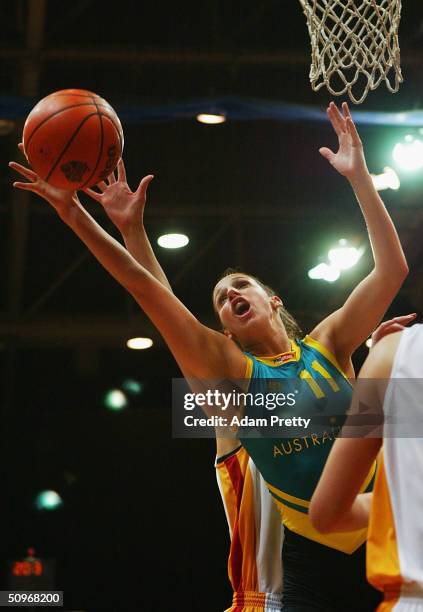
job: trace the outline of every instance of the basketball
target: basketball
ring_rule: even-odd
[[[32,168],[43,180],[56,187],[68,190],[75,190],[93,186],[108,177],[114,170],[122,154],[124,140],[122,126],[116,113],[107,101],[96,94],[89,91],[76,89],[66,89],[51,94],[39,101],[29,114],[23,127],[23,143],[25,154]]]

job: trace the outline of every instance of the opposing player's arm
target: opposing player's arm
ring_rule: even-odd
[[[367,227],[374,260],[374,267],[368,276],[357,285],[341,308],[328,317],[314,329],[311,335],[326,345],[336,356],[341,365],[345,365],[353,351],[366,340],[379,323],[402,284],[408,273],[408,266],[394,225],[385,207],[374,186],[366,165],[362,144],[346,104],[343,105],[343,115],[332,102],[328,110],[328,114],[339,140],[339,149],[336,154],[326,148],[320,150],[321,154],[343,175],[348,179],[354,191],[361,208]]]
[[[367,413],[373,416],[383,415],[383,403],[386,383],[390,377],[394,355],[400,338],[400,333],[393,333],[381,339],[370,353],[362,367],[353,396],[350,418],[354,419],[354,425],[350,425],[347,418],[344,434],[355,436],[338,438],[332,448],[318,484],[312,498],[309,510],[311,522],[317,530],[323,533],[359,529],[367,525],[370,508],[370,494],[359,494],[361,488],[379,451],[382,441],[381,437],[359,437],[361,428],[356,415],[362,415],[364,405],[368,408]]]
[[[205,379],[229,378],[242,379],[245,373],[246,358],[236,344],[217,331],[211,330],[199,322],[170,290],[164,286],[150,273],[134,259],[124,247],[100,227],[82,206],[75,192],[66,192],[52,187],[43,181],[32,171],[13,162],[10,166],[27,178],[30,182],[16,182],[13,186],[38,194],[54,207],[63,221],[73,230],[108,272],[124,287],[129,291],[162,335],[186,377]]]
[[[87,188],[84,191],[101,205],[110,219],[120,232],[130,254],[162,284],[172,291],[170,284],[153,250],[144,226],[144,213],[147,197],[147,190],[150,183],[153,179],[153,175],[148,175],[142,178],[137,188],[133,193],[127,182],[125,165],[121,158],[117,167],[117,180],[114,172],[107,179],[96,186],[97,190]]]
[[[125,166],[123,160],[118,163],[117,181],[114,173],[97,186],[97,190],[88,189],[84,191],[101,205],[110,219],[119,230],[125,243],[127,249],[137,262],[147,270],[165,287],[172,291],[171,286],[153,250],[144,225],[144,214],[147,197],[147,188],[154,176],[146,175],[140,182],[137,189],[133,192],[127,182]],[[239,441],[234,437],[229,437],[227,427],[220,429],[216,428],[216,436],[217,456],[222,456],[232,451],[239,446]],[[201,393],[207,390],[197,381],[190,380],[192,391]],[[186,378],[190,378],[189,373],[183,370]],[[208,413],[208,408],[204,406],[204,411]]]

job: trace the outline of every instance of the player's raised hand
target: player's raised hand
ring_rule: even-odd
[[[374,347],[377,342],[387,335],[393,333],[404,330],[405,326],[412,322],[416,317],[416,313],[411,313],[411,314],[395,317],[380,324],[373,333],[371,337],[371,347]]]
[[[120,160],[117,167],[117,179],[114,172],[108,178],[97,185],[98,191],[88,188],[83,191],[102,205],[106,213],[121,233],[125,233],[129,228],[134,227],[142,222],[148,185],[154,177],[150,175],[145,176],[140,182],[136,191],[132,192],[128,185],[126,177],[126,172],[123,160]]]
[[[16,171],[29,182],[17,181],[13,183],[13,187],[26,191],[30,191],[37,194],[44,199],[56,209],[59,214],[63,214],[76,205],[81,206],[75,191],[70,191],[57,188],[52,186],[43,180],[31,169],[17,162],[11,161],[8,166]],[[23,146],[20,142],[18,146],[20,151],[24,154]]]
[[[331,102],[327,110],[327,114],[330,121],[338,138],[339,147],[336,153],[330,149],[325,147],[320,148],[319,151],[339,173],[351,180],[363,173],[367,173],[367,169],[361,140],[351,116],[348,106],[345,101],[342,105],[342,114],[335,104]]]

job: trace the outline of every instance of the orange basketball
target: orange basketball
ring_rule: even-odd
[[[122,154],[124,140],[122,127],[119,118],[108,102],[96,94],[89,91],[74,89],[68,89],[52,93],[38,102],[27,117],[23,131],[23,144],[25,153],[32,168],[43,180],[56,187],[68,190],[75,190],[95,185],[106,178],[115,168]]]

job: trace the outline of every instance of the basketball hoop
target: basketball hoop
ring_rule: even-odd
[[[337,96],[347,93],[352,102],[361,104],[370,90],[375,90],[383,80],[391,93],[398,91],[402,78],[400,63],[400,52],[398,40],[398,30],[401,14],[401,0],[299,0],[306,18],[311,42],[311,55],[310,82],[315,92],[325,85],[330,93]]]

